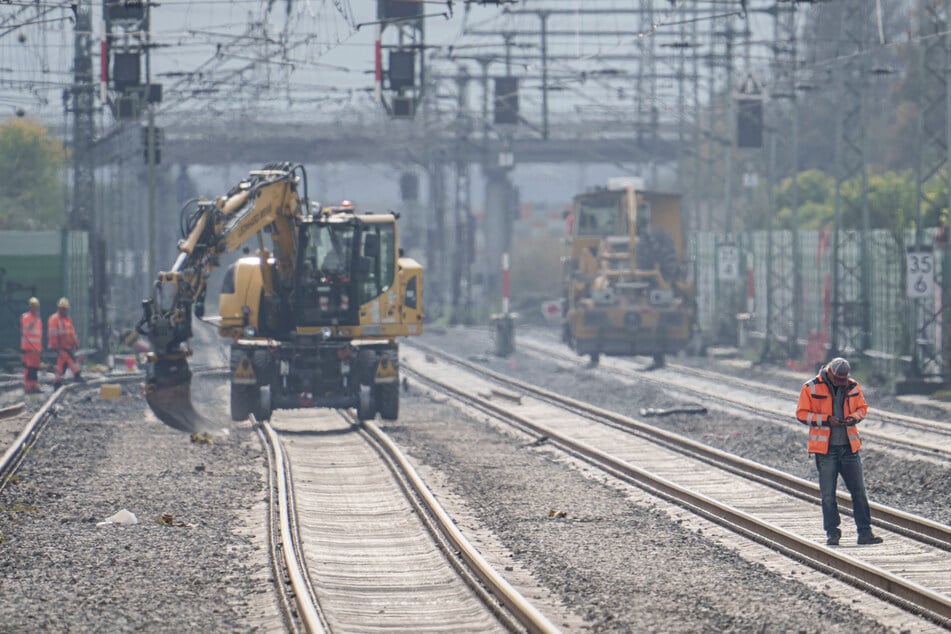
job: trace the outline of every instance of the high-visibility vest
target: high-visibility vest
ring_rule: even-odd
[[[40,317],[28,311],[22,314],[20,318],[21,334],[21,351],[26,352],[42,352],[42,321]]]
[[[78,346],[78,341],[76,333],[69,316],[62,316],[57,312],[52,315],[48,321],[48,348],[55,350],[75,350]]]
[[[826,380],[824,372],[802,385],[798,399],[796,416],[798,421],[809,426],[807,450],[810,454],[828,454],[831,429],[827,419],[833,415],[833,397],[830,383]],[[858,383],[850,379],[847,385],[847,391],[843,405],[843,419],[851,417],[859,421],[865,418],[868,407]],[[858,452],[862,445],[856,425],[848,425],[846,429],[849,443],[853,453]]]

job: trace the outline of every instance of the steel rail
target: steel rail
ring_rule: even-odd
[[[258,422],[251,414],[250,419],[252,423],[260,426],[269,442],[274,458],[273,468],[278,490],[277,502],[279,509],[279,518],[280,540],[285,564],[298,610],[298,614],[307,632],[314,634],[321,634],[326,631],[316,598],[312,593],[299,552],[299,540],[295,531],[291,529],[290,506],[292,484],[283,447],[277,434],[267,421]]]
[[[946,627],[951,627],[951,599],[911,581],[845,554],[834,551],[709,497],[692,491],[673,482],[609,455],[596,448],[558,433],[542,425],[518,415],[490,401],[423,374],[404,363],[403,369],[418,380],[511,424],[535,434],[548,436],[549,442],[613,475],[636,485],[652,494],[686,508],[714,522],[819,570],[838,577],[848,583]],[[521,387],[522,383],[515,381],[414,341],[412,345],[476,372]],[[576,401],[574,406],[591,407]],[[554,395],[558,400],[565,398]]]
[[[819,503],[821,499],[818,484],[759,463],[743,458],[609,410],[549,391],[452,356],[414,341],[412,344],[447,361],[518,389],[540,399],[600,422],[606,422],[624,430],[664,445],[669,448],[692,456],[731,472],[739,474],[788,494]],[[898,509],[870,501],[877,525],[951,552],[951,527]],[[847,492],[836,491],[841,510],[851,514],[851,499]]]
[[[16,472],[26,455],[28,449],[33,446],[39,438],[47,422],[56,412],[54,407],[68,386],[64,386],[52,393],[46,401],[24,427],[0,459],[0,492],[8,484],[11,475]]]
[[[711,400],[735,408],[761,415],[767,413],[784,420],[792,418],[790,412],[762,406],[753,406],[724,395],[694,386],[686,386],[685,389]],[[908,439],[897,439],[892,435],[864,427],[861,434],[871,437],[877,438],[892,444],[946,457],[951,458],[951,449],[936,446]],[[901,415],[884,414],[876,409],[876,416],[883,420],[899,421],[907,424],[912,422],[918,427],[930,432],[951,436],[951,429],[948,425]],[[722,380],[723,376],[687,366],[668,364],[668,368],[673,369],[682,374],[690,374],[706,380]],[[570,362],[575,362],[575,358],[565,353],[542,347],[542,345],[521,340],[521,345],[549,357],[558,357]],[[667,388],[669,384],[659,379],[640,373],[622,368],[615,369],[626,377]],[[758,391],[769,390],[778,398],[789,398],[790,394],[772,386],[749,382],[730,376],[731,381],[753,387]]]
[[[363,429],[381,448],[385,455],[395,463],[394,467],[405,477],[413,493],[424,505],[425,509],[436,522],[436,527],[450,542],[454,550],[463,560],[468,567],[487,588],[490,595],[498,599],[527,631],[536,634],[548,634],[561,631],[501,576],[471,543],[466,538],[436,499],[416,470],[396,444],[373,421],[363,421]],[[346,416],[354,426],[360,423],[348,411]]]
[[[7,418],[17,415],[23,411],[25,407],[25,403],[21,401],[4,407],[0,407],[0,419]]]
[[[876,408],[874,408],[875,417],[883,421],[901,423],[907,426],[913,426],[926,431],[946,436],[951,437],[951,426],[946,422],[929,420]],[[750,381],[736,377],[731,377],[731,382],[738,383],[753,389],[769,391],[778,398],[798,397],[798,392],[792,393],[777,386]],[[675,371],[696,376],[708,380],[722,380],[722,375],[712,371],[679,364],[673,363],[668,366]],[[628,377],[636,373],[625,371]],[[934,450],[934,448],[923,445],[927,449]]]
[[[299,624],[296,618],[293,600],[288,592],[289,578],[287,572],[286,565],[282,565],[282,559],[279,553],[281,549],[279,537],[280,533],[278,518],[279,514],[276,487],[275,459],[272,446],[262,427],[258,425],[255,430],[267,458],[267,537],[271,566],[275,581],[274,585],[279,596],[279,601],[282,607],[284,622],[288,629],[296,634],[300,631]]]
[[[0,392],[13,390],[20,389],[23,383],[22,379],[0,380]]]

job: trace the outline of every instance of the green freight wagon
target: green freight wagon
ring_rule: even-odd
[[[0,231],[0,367],[5,371],[16,371],[19,367],[19,316],[27,310],[28,297],[35,296],[41,301],[41,313],[44,323],[44,347],[46,343],[45,322],[55,309],[57,300],[63,296],[69,297],[71,305],[70,313],[81,342],[85,342],[89,334],[89,306],[91,278],[89,260],[88,233],[79,231]]]

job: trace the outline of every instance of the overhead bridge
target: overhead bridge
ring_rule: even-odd
[[[352,162],[369,163],[418,163],[445,160],[503,166],[507,160],[516,164],[537,163],[615,163],[620,164],[670,161],[677,157],[677,143],[662,136],[644,135],[629,134],[605,133],[603,124],[579,124],[558,130],[557,136],[546,140],[529,131],[504,140],[491,136],[483,140],[481,130],[463,140],[441,126],[439,130],[428,130],[416,122],[384,121],[366,124],[352,123],[287,124],[247,122],[189,125],[164,129],[164,143],[161,151],[162,163],[217,165],[258,163],[265,157],[292,157],[305,164]],[[99,141],[96,154],[99,164],[108,163],[122,145],[125,134],[117,130]]]

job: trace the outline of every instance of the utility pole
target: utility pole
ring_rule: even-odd
[[[942,266],[942,284],[940,292],[942,306],[951,306],[951,239],[948,235],[948,227],[946,227],[941,246]],[[951,210],[951,77],[947,77],[945,83],[945,104],[946,138],[945,143],[947,155],[946,162],[947,189],[948,195],[947,205]],[[949,373],[951,373],[951,318],[945,311],[940,326],[942,333],[942,366],[944,371],[943,378],[946,385],[949,380]],[[946,33],[944,37],[946,42],[945,53],[945,66],[946,72],[951,72],[951,34]],[[945,0],[944,5],[946,20],[951,20],[951,0]]]
[[[465,292],[462,287],[469,260],[468,252],[471,206],[470,166],[465,152],[471,130],[471,118],[468,111],[468,85],[470,77],[465,67],[460,65],[457,79],[456,151],[454,159],[455,169],[454,225],[455,248],[453,249],[451,275],[451,309],[450,324],[468,323],[471,316],[463,314],[463,308],[467,303],[462,295],[471,293],[467,279]]]
[[[726,210],[726,233],[732,237],[736,229],[733,195],[733,184],[734,176],[733,169],[736,141],[736,111],[734,105],[734,91],[733,38],[735,34],[732,25],[731,19],[727,17],[724,35],[725,39],[726,83],[725,89],[727,108],[727,141],[724,183],[724,195]]]
[[[155,124],[155,116],[154,105],[151,100],[147,100],[147,126],[146,139],[148,194],[148,215],[149,233],[151,237],[149,247],[149,260],[148,271],[150,278],[154,279],[158,273],[157,262],[157,221],[156,198],[156,142],[157,132]],[[147,2],[144,20],[145,40],[145,66],[146,86],[151,86],[151,53],[150,30],[150,14],[151,2]]]
[[[641,27],[641,32],[650,35],[640,39],[640,44],[643,55],[642,62],[638,64],[640,80],[643,80],[645,75],[648,82],[648,88],[646,92],[648,107],[646,117],[649,126],[651,145],[656,145],[659,124],[658,115],[656,84],[657,80],[654,56],[655,41],[653,0],[642,0],[641,5],[642,10]],[[650,187],[657,189],[659,185],[657,160],[652,158],[649,162]],[[641,86],[637,89],[641,94]]]
[[[95,140],[94,107],[95,91],[93,82],[91,49],[92,17],[91,0],[81,0],[75,4],[74,69],[73,85],[71,89],[73,121],[73,145],[72,149],[73,183],[72,200],[68,223],[69,229],[87,233],[92,281],[86,288],[79,288],[69,280],[77,272],[67,270],[67,286],[74,295],[73,300],[76,305],[73,312],[78,322],[80,333],[92,337],[96,348],[100,348],[104,339],[103,326],[104,307],[102,303],[103,290],[101,246],[95,214],[94,144]],[[76,282],[84,281],[82,276],[76,275]],[[85,323],[87,314],[92,323]]]
[[[538,14],[541,21],[542,90],[542,136],[546,141],[549,137],[548,80],[548,66],[547,27],[548,13],[541,10]]]

